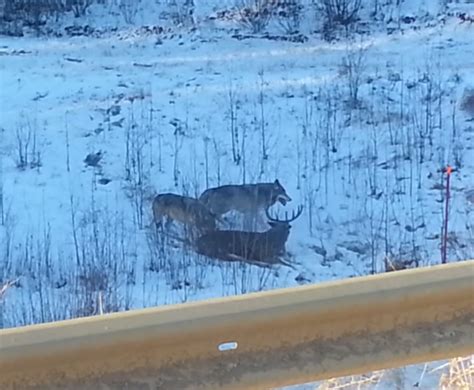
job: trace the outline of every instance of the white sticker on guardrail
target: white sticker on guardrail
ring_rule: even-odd
[[[233,341],[231,342],[227,342],[219,344],[218,348],[220,352],[226,351],[233,350],[237,349],[238,345],[238,343]]]

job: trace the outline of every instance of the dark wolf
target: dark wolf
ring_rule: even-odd
[[[286,192],[285,188],[280,183],[278,179],[271,183],[264,183],[237,185],[226,185],[205,190],[201,195],[199,199],[213,214],[220,216],[230,211],[234,210],[243,213],[251,213],[256,214],[263,209],[267,209],[278,201],[283,205],[292,200]]]

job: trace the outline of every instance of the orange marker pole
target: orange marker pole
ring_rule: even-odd
[[[447,247],[448,225],[448,219],[450,191],[450,176],[453,171],[452,167],[448,165],[445,170],[444,170],[447,176],[446,183],[445,209],[444,226],[443,231],[442,254],[442,263],[445,264],[447,260]]]

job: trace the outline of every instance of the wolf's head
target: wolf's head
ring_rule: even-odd
[[[217,217],[204,206],[202,205],[199,209],[196,214],[197,219],[196,222],[198,229],[202,231],[203,232],[207,232],[216,230],[216,223]]]
[[[282,186],[278,179],[276,179],[272,185],[272,191],[275,201],[279,201],[282,205],[286,205],[286,203],[292,200],[286,192],[285,188]]]

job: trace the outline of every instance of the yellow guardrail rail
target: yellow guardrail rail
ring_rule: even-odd
[[[261,389],[365,372],[373,370],[453,357],[474,353],[474,261],[464,262],[403,271],[306,286],[184,304],[1,330],[0,335],[0,389],[6,389],[240,389]]]

